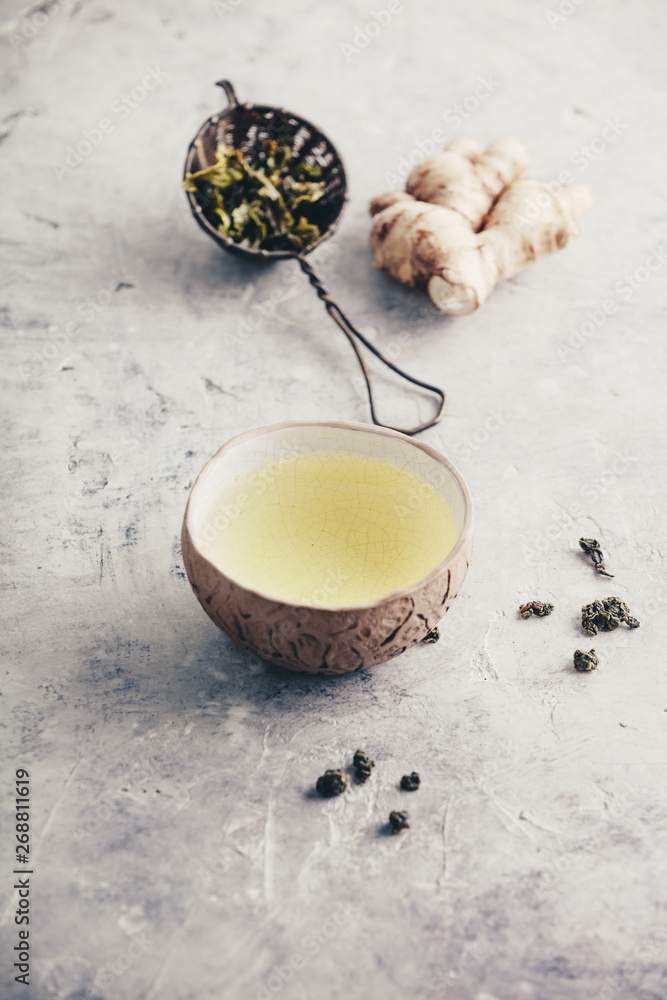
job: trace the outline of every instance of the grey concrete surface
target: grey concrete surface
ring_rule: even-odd
[[[386,2],[209,2],[70,0],[27,9],[2,2],[3,635],[2,716],[2,995],[54,1000],[218,1000],[366,998],[437,1000],[663,1000],[667,993],[666,833],[665,517],[665,4],[654,2],[405,0],[379,31],[364,29]],[[351,199],[321,272],[350,314],[408,369],[447,387],[448,416],[423,438],[452,458],[466,477],[477,505],[476,549],[465,589],[443,623],[441,641],[349,679],[288,675],[247,655],[220,634],[199,608],[182,573],[178,533],[189,486],[213,450],[239,431],[286,418],[368,419],[352,352],[293,263],[259,267],[224,254],[193,224],[179,185],[185,150],[202,121],[225,103],[214,81],[232,78],[242,99],[281,104],[323,125],[346,159]],[[485,141],[515,133],[532,154],[531,174],[554,182],[564,170],[592,187],[595,203],[572,247],[499,287],[478,314],[453,321],[371,267],[367,202],[436,129]],[[32,775],[31,986],[14,983],[13,782],[17,766]],[[577,622],[581,603],[615,593],[627,601],[643,626],[587,640]],[[348,760],[359,745],[378,761],[372,781],[327,804],[311,795],[317,775]],[[576,546],[581,534],[601,539],[614,580],[597,577]],[[427,407],[385,382],[384,413],[407,420]],[[516,606],[535,595],[557,605],[549,619],[522,621]],[[596,646],[602,665],[591,676],[573,673],[572,651]],[[398,838],[382,832],[389,812],[407,804],[413,826]],[[396,788],[402,773],[421,771],[422,789],[410,797]]]

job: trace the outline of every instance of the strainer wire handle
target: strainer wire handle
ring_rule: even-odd
[[[355,353],[365,379],[372,420],[375,425],[398,431],[408,436],[412,436],[437,424],[442,418],[445,405],[445,393],[440,388],[424,382],[406,373],[387,358],[356,328],[341,308],[331,297],[327,289],[306,258],[300,254],[294,254],[295,257],[323,302],[328,313],[341,329],[348,339]],[[396,428],[381,422],[377,417],[372,385],[369,372],[357,342],[361,342],[366,348],[386,366],[407,381],[435,394],[441,400],[434,417],[410,429]]]
[[[354,325],[341,308],[331,297],[327,289],[312,267],[302,254],[293,254],[324,304],[327,311],[347,337],[355,353],[363,374],[366,385],[372,420],[375,425],[398,431],[410,436],[414,435],[437,424],[442,418],[445,405],[445,394],[441,389],[417,379],[403,371],[387,358],[371,343],[363,335]],[[436,395],[440,401],[436,414],[433,418],[411,429],[395,428],[381,422],[377,417],[370,375],[357,341],[363,345],[386,366],[402,378]],[[237,107],[240,103],[233,86],[229,80],[221,80],[216,83],[224,90],[231,108]]]
[[[223,89],[227,97],[229,104],[229,108],[233,108],[239,105],[239,101],[234,88],[231,82],[227,80],[221,80],[216,82],[216,85]]]

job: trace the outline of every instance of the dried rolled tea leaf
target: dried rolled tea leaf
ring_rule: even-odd
[[[361,750],[357,750],[354,755],[353,761],[356,777],[359,783],[364,783],[370,776],[375,764],[374,760],[369,759],[367,755]]]
[[[324,775],[319,777],[316,784],[316,791],[323,797],[331,797],[339,795],[344,791],[347,786],[348,780],[347,775],[341,770],[326,770]]]
[[[599,661],[595,649],[588,651],[576,650],[573,657],[574,663],[574,669],[580,672],[586,672],[596,669],[599,664]]]
[[[438,642],[440,638],[440,633],[438,627],[434,627],[421,641],[425,644],[430,644]]]
[[[608,572],[605,567],[604,558],[597,539],[590,539],[580,538],[579,544],[583,551],[588,554],[591,558],[597,573],[613,578],[614,574]]]
[[[324,194],[325,184],[320,166],[293,158],[289,136],[268,140],[251,161],[238,149],[222,144],[217,147],[215,163],[205,169],[185,175],[184,186],[186,191],[196,193],[208,220],[224,235],[240,246],[250,249],[302,251],[320,238],[320,228],[307,218],[308,206],[320,200]]]
[[[400,787],[406,791],[414,791],[418,789],[420,785],[420,777],[418,773],[413,771],[410,775],[403,775],[400,782]]]
[[[595,600],[591,604],[582,606],[582,626],[587,633],[591,635],[597,635],[599,626],[604,630],[610,630],[618,625],[610,624],[611,620],[611,616],[606,612],[601,601]]]
[[[519,611],[522,618],[527,619],[534,615],[538,617],[544,617],[550,615],[554,609],[554,605],[538,601],[531,601],[520,606]]]
[[[598,630],[607,631],[616,630],[621,624],[625,624],[630,628],[640,628],[640,622],[630,615],[629,607],[626,603],[615,597],[609,597],[602,600],[595,600],[590,604],[582,606],[582,626],[589,635],[596,635]]]
[[[408,820],[408,815],[407,811],[392,811],[389,816],[389,821],[392,834],[396,834],[402,830],[410,827]]]
[[[631,628],[636,628],[640,627],[640,622],[630,615],[630,611],[628,605],[616,597],[608,597],[602,602],[606,610],[616,617],[620,622],[625,624]]]

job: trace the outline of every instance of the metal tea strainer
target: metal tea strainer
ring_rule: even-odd
[[[226,93],[229,103],[226,109],[206,120],[191,143],[186,158],[184,174],[195,172],[214,164],[217,146],[223,144],[239,149],[247,158],[261,162],[264,158],[267,141],[279,134],[289,134],[292,142],[292,157],[320,167],[325,184],[323,197],[308,207],[308,221],[317,225],[322,235],[303,251],[252,249],[241,246],[219,231],[206,214],[206,206],[196,192],[186,192],[192,213],[200,226],[225,249],[249,258],[266,260],[295,259],[309,279],[329,314],[345,334],[354,350],[365,380],[373,424],[385,427],[377,418],[370,375],[359,346],[360,342],[385,365],[402,378],[436,395],[440,400],[435,417],[401,433],[413,435],[438,423],[442,416],[445,403],[444,391],[404,372],[367,340],[332,298],[306,257],[335,232],[347,198],[345,172],[342,160],[334,146],[321,130],[306,120],[282,109],[248,103],[240,104],[231,83],[224,80],[217,83]]]

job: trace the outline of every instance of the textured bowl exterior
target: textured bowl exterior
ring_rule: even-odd
[[[190,583],[203,608],[215,624],[235,642],[265,660],[294,671],[315,674],[341,674],[356,671],[391,659],[422,640],[447,612],[463,585],[471,559],[473,539],[473,518],[472,503],[465,482],[451,463],[429,446],[390,429],[347,422],[319,421],[298,421],[283,423],[246,432],[224,445],[205,466],[193,487],[184,516],[181,537],[183,563]],[[210,562],[198,549],[189,527],[189,512],[198,483],[237,445],[269,433],[280,432],[296,427],[331,428],[397,438],[426,453],[446,468],[458,484],[463,496],[465,513],[462,532],[454,548],[441,564],[420,581],[375,602],[344,608],[310,607],[284,603],[243,587]]]
[[[372,606],[338,610],[294,606],[273,601],[245,589],[230,580],[199,553],[193,543],[184,520],[182,536],[182,551],[186,572],[196,595],[205,611],[216,625],[238,644],[266,660],[291,670],[315,674],[343,674],[384,662],[422,640],[448,610],[462,586],[468,570],[472,549],[472,534],[454,558],[436,577],[414,587],[411,594],[387,599]]]

